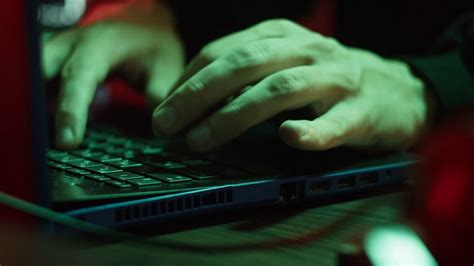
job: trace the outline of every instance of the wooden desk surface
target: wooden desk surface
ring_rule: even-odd
[[[192,220],[173,223],[174,229],[167,228],[168,234],[150,237],[152,238],[201,247],[199,250],[179,250],[171,248],[159,248],[155,246],[127,242],[99,244],[90,244],[77,239],[65,241],[61,239],[35,240],[22,239],[13,233],[10,238],[3,236],[0,245],[0,265],[130,265],[223,265],[227,266],[238,265],[337,265],[337,253],[345,243],[349,243],[355,238],[359,237],[368,229],[380,225],[398,222],[401,218],[408,193],[397,191],[386,194],[371,196],[366,198],[339,202],[299,205],[255,210],[243,213],[222,215],[217,219],[210,217],[200,218],[201,222]],[[153,231],[149,228],[139,233],[154,235]],[[170,226],[162,224],[155,227]],[[254,243],[267,243],[264,245],[258,245]],[[164,228],[155,228],[162,232]],[[181,230],[174,232],[168,233],[171,230]],[[190,223],[195,228],[189,228]],[[202,248],[205,244],[209,248]]]
[[[246,218],[233,222],[163,235],[158,238],[197,246],[208,245],[209,248],[197,251],[185,251],[169,249],[160,249],[128,243],[118,243],[94,248],[88,251],[89,255],[98,254],[122,254],[126,253],[128,258],[140,258],[144,265],[158,265],[189,265],[282,265],[337,265],[337,252],[343,244],[361,236],[365,230],[380,225],[397,222],[402,215],[402,211],[408,192],[397,192],[389,194],[362,199],[320,206],[304,206],[300,207],[290,206],[285,208],[262,210],[246,214]],[[305,235],[297,241],[274,241],[277,239],[288,238]],[[268,244],[264,246],[253,244],[264,242]]]

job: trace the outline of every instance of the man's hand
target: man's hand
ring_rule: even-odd
[[[280,127],[280,135],[283,141],[296,148],[304,150],[323,150],[342,145],[365,147],[375,146],[392,149],[402,149],[414,144],[427,122],[428,108],[423,82],[412,75],[407,64],[398,61],[384,59],[370,52],[346,47],[334,40],[308,30],[292,22],[284,20],[269,20],[246,30],[229,35],[207,45],[192,61],[168,98],[155,110],[153,118],[154,129],[157,134],[172,135],[188,128],[187,141],[192,148],[199,151],[205,151],[219,146],[235,138],[251,127],[283,111],[308,106],[315,111],[315,120],[287,120]]]
[[[89,107],[93,98],[96,88],[108,75],[112,71],[118,70],[130,80],[135,80],[144,75],[147,81],[145,90],[151,106],[155,107],[166,97],[173,85],[182,73],[184,66],[184,52],[181,42],[173,28],[172,21],[163,16],[163,9],[158,12],[138,10],[127,10],[128,14],[122,14],[84,27],[72,29],[49,38],[43,45],[43,71],[47,80],[59,75],[61,79],[61,85],[58,100],[56,119],[56,146],[65,149],[70,149],[79,145],[83,137],[86,125]]]

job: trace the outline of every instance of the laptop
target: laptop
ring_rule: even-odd
[[[139,134],[104,124],[91,125],[81,146],[76,150],[64,152],[48,145],[46,113],[44,90],[39,67],[39,27],[36,21],[36,1],[19,0],[11,3],[1,11],[2,24],[12,25],[8,29],[2,28],[2,34],[10,34],[10,42],[1,44],[0,53],[11,63],[2,70],[2,84],[6,86],[2,91],[1,112],[5,117],[1,139],[7,176],[1,180],[3,192],[52,208],[70,216],[101,225],[120,228],[175,219],[183,219],[202,214],[213,215],[225,211],[234,211],[244,208],[293,202],[315,201],[361,193],[405,182],[408,168],[418,161],[415,155],[407,153],[372,153],[341,148],[323,152],[305,152],[290,148],[279,140],[277,132],[278,123],[268,121],[254,128],[216,152],[204,154],[194,153],[187,149],[183,138],[163,139],[148,134]]]

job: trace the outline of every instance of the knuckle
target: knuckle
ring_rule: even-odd
[[[349,92],[354,92],[358,91],[361,85],[363,73],[362,67],[358,64],[355,64],[349,63],[345,65],[345,69],[347,69],[342,73],[344,74],[339,75],[339,80],[338,78],[339,86]]]
[[[198,101],[206,103],[207,101],[207,97],[205,91],[205,83],[201,80],[196,79],[192,79],[188,81],[181,94],[186,95],[186,97],[192,100],[193,100],[197,99]]]
[[[216,49],[213,44],[209,44],[204,47],[203,47],[199,53],[198,58],[198,60],[205,64],[208,64],[214,61],[218,58],[218,51],[216,51]]]
[[[312,49],[316,50],[320,56],[327,58],[341,57],[345,57],[347,54],[343,48],[343,47],[336,39],[332,38],[324,37],[317,34],[313,34],[314,38],[312,38],[312,41],[309,46],[311,50]]]
[[[303,77],[294,73],[288,72],[287,73],[283,73],[275,76],[272,81],[270,86],[271,94],[275,97],[287,97],[295,93],[303,84],[305,82]]]
[[[261,42],[257,43],[253,43],[245,46],[236,50],[232,53],[227,56],[226,59],[231,65],[237,68],[242,68],[260,65],[260,64],[264,63],[267,58],[268,58],[267,54],[268,44],[267,42]]]
[[[63,81],[68,83],[77,82],[83,82],[88,84],[91,83],[96,83],[100,81],[102,77],[106,75],[103,70],[95,69],[89,62],[82,60],[74,60],[69,62],[65,65],[61,71],[61,77]]]
[[[276,18],[278,19],[272,19],[262,22],[256,26],[258,30],[276,32],[281,34],[285,34],[293,31],[297,28],[300,28],[300,26],[294,22],[288,19],[280,18]]]

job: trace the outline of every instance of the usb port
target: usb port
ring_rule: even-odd
[[[347,176],[345,177],[341,177],[337,179],[336,184],[336,189],[343,189],[348,188],[355,187],[355,176]]]
[[[331,180],[321,180],[323,181],[318,181],[312,182],[310,183],[309,188],[312,192],[322,192],[327,191],[330,189],[331,185]]]

